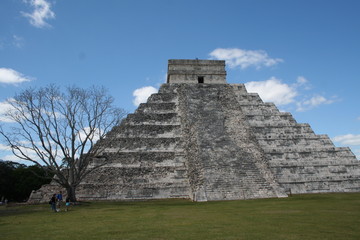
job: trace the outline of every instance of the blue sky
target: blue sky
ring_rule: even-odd
[[[1,0],[0,5],[0,120],[6,126],[1,114],[6,108],[6,100],[27,87],[44,86],[54,83],[64,86],[75,84],[79,86],[104,85],[116,100],[116,105],[132,113],[136,108],[135,104],[142,101],[165,81],[168,59],[223,59],[227,61],[227,83],[245,83],[249,91],[258,92],[264,101],[275,102],[280,110],[291,112],[299,123],[309,123],[317,134],[328,134],[337,146],[349,146],[360,159],[360,97],[358,93],[360,88],[360,1],[354,0],[292,0],[233,0],[216,1],[206,0],[189,1],[159,0],[76,0]],[[13,160],[5,146],[0,144],[0,158]]]

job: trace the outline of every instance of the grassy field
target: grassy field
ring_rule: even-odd
[[[331,194],[297,195],[284,199],[268,199],[196,203],[185,200],[166,200],[139,202],[90,202],[75,206],[68,212],[52,213],[48,204],[44,205],[0,207],[0,239],[44,239],[48,240],[63,239],[82,239],[86,240],[95,239],[105,240],[116,239],[245,239],[337,239],[360,239],[360,193],[354,194]]]

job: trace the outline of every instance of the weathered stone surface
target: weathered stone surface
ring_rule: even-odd
[[[307,123],[297,123],[290,113],[281,113],[273,103],[264,103],[257,94],[247,93],[244,84],[225,84],[224,61],[196,60],[169,60],[168,84],[163,84],[158,93],[153,95],[132,114],[131,114],[109,133],[116,140],[99,142],[107,147],[100,157],[93,162],[93,167],[108,158],[108,164],[97,169],[82,182],[77,191],[78,198],[82,200],[121,200],[171,198],[187,198],[198,201],[283,197],[290,191],[294,193],[343,192],[360,191],[360,164],[349,148],[335,147],[327,135],[316,135]],[[198,76],[205,77],[204,83],[198,83]],[[44,185],[43,190],[48,192],[51,187]],[[33,198],[40,199],[38,191]]]
[[[292,117],[290,113],[280,113],[276,107],[262,102],[260,98],[253,93],[250,98],[244,90],[243,86],[237,92],[237,98],[241,103],[243,112],[247,115],[247,120],[259,144],[266,154],[271,170],[281,187],[285,189],[291,189],[292,193],[342,192],[347,192],[360,191],[360,166],[359,162],[349,148],[343,148],[335,147],[327,135],[316,135],[308,124],[298,124]]]
[[[265,156],[251,132],[250,127],[246,120],[245,115],[242,113],[231,86],[224,84],[199,84],[194,86],[182,84],[177,86],[173,85],[171,86],[178,88],[180,111],[182,118],[182,125],[184,130],[183,137],[188,140],[185,148],[187,156],[189,172],[189,179],[193,194],[192,199],[200,201],[213,200],[258,198],[284,196],[284,193],[276,183],[268,166],[265,161]]]
[[[187,83],[189,84],[194,83],[221,84],[225,84],[226,80],[225,61],[215,60],[168,60],[168,76],[167,83]]]

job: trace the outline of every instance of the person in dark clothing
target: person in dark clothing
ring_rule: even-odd
[[[53,195],[50,200],[51,209],[55,212],[57,212],[56,207],[56,194],[53,194]]]

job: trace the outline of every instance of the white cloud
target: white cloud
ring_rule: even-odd
[[[19,159],[19,158],[12,154],[8,154],[10,155],[1,156],[0,159],[5,161],[20,162],[22,161]]]
[[[334,102],[335,100],[326,99],[325,97],[320,95],[317,95],[307,100],[302,101],[297,103],[297,111],[305,111],[313,108],[323,104],[330,104]]]
[[[308,83],[308,81],[305,77],[301,76],[298,76],[297,81],[297,82],[299,85],[303,85],[307,83]]]
[[[2,102],[0,102],[0,122],[14,122],[13,120],[8,118],[8,117],[5,116],[6,112],[7,112],[12,109],[13,109],[12,105],[10,104],[6,101]]]
[[[304,89],[305,90],[310,90],[311,88],[311,86],[309,82],[306,78],[302,76],[298,76],[296,81],[297,82],[292,85],[294,88],[298,88],[300,87]]]
[[[357,159],[360,160],[360,149],[352,149],[352,150],[356,156]]]
[[[24,39],[22,37],[15,35],[13,35],[13,45],[18,48],[22,48],[24,45]]]
[[[9,155],[1,156],[0,157],[1,160],[14,162],[27,165],[33,165],[33,163],[29,161],[25,160],[23,160],[17,157],[13,154],[7,154]]]
[[[354,154],[355,154],[357,159],[360,160],[360,134],[357,135],[353,134],[345,134],[347,135],[342,135],[333,137],[332,140],[334,142],[338,143],[343,146],[352,146],[351,149]]]
[[[25,44],[25,41],[23,37],[16,35],[12,35],[11,39],[7,38],[9,37],[3,38],[0,37],[0,50],[6,49],[7,48],[11,46],[14,47],[18,48],[22,48]]]
[[[0,159],[7,161],[20,162],[18,163],[29,164],[33,164],[28,160],[24,160],[18,157],[14,154],[12,153],[12,149],[7,147],[5,145],[1,146],[5,149],[0,149],[4,151],[0,152]],[[32,144],[28,141],[20,141],[18,146],[25,155],[34,160],[40,163],[42,163],[43,162],[36,153],[36,151],[32,149]],[[60,151],[58,151],[57,154],[57,159],[62,159],[63,157]],[[17,150],[14,151],[20,156],[23,155]],[[41,146],[41,142],[36,142],[37,146]],[[54,156],[55,154],[55,149],[53,152]]]
[[[10,68],[0,68],[0,83],[12,84],[16,84],[24,82],[31,81],[31,78],[24,75]]]
[[[273,102],[277,105],[281,106],[282,105],[295,104],[296,110],[300,112],[309,110],[324,104],[330,104],[338,101],[336,95],[329,99],[319,94],[315,94],[310,98],[306,96],[301,91],[310,89],[310,84],[308,80],[303,76],[299,76],[294,84],[290,84],[282,83],[282,81],[274,77],[264,81],[256,81],[244,83],[248,92],[254,92],[259,94],[263,101],[268,102]]]
[[[245,83],[246,88],[248,92],[254,92],[259,94],[263,101],[268,102],[273,102],[277,105],[285,105],[294,102],[294,98],[298,95],[297,90],[292,87],[286,84],[281,82],[282,81],[273,77],[268,80],[255,82],[249,82]]]
[[[11,151],[11,147],[10,147],[6,145],[4,145],[0,143],[0,150],[3,151]]]
[[[93,133],[89,136],[91,130],[90,127],[86,127],[78,132],[78,140],[83,143],[88,136],[95,142],[100,139],[101,133],[98,128],[94,129],[93,128]]]
[[[343,145],[360,145],[360,134],[356,135],[352,134],[345,134],[347,135],[343,135],[337,136],[331,139],[335,142],[337,142]]]
[[[275,65],[280,62],[283,62],[283,60],[278,58],[270,58],[266,52],[262,50],[247,50],[236,48],[217,48],[209,54],[213,58],[221,60],[225,60],[227,64],[230,68],[240,67],[242,69],[252,66],[259,68],[263,67],[263,66],[267,67]]]
[[[22,15],[28,18],[30,22],[30,24],[34,26],[39,28],[50,27],[50,26],[45,20],[55,19],[55,14],[51,9],[51,4],[45,0],[26,0],[25,2],[29,4],[34,9],[32,13],[28,13],[22,12]]]
[[[329,100],[322,96],[318,95],[319,96],[315,96],[308,100],[304,102],[304,104],[312,106],[316,106],[322,104],[326,104],[324,103],[328,104],[334,102],[331,100]]]
[[[137,106],[141,103],[142,103],[146,102],[148,98],[151,94],[159,92],[157,91],[159,90],[151,86],[147,86],[135,90],[133,93],[134,98],[133,103],[136,107]]]

